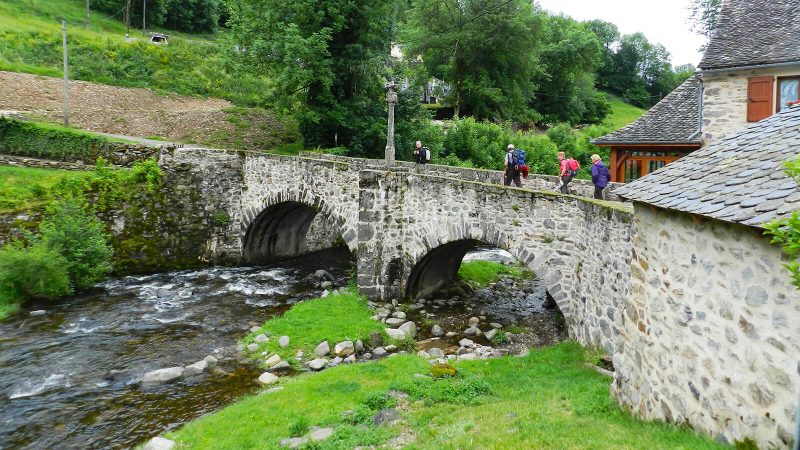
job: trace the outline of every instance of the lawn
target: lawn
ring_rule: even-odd
[[[522,276],[525,271],[522,267],[518,266],[507,265],[491,261],[474,260],[461,263],[458,273],[459,277],[474,287],[482,287],[495,282],[505,276],[514,278]]]
[[[28,211],[43,204],[47,196],[47,192],[56,184],[65,179],[83,177],[88,172],[71,171],[55,169],[42,169],[0,165],[0,213],[7,213],[15,211]]]
[[[371,318],[374,313],[366,307],[366,298],[360,296],[353,291],[342,293],[334,293],[326,297],[304,301],[294,306],[283,315],[271,319],[263,325],[262,330],[268,330],[272,335],[269,342],[260,344],[260,349],[253,354],[259,356],[263,350],[279,354],[284,360],[292,362],[298,350],[302,350],[305,356],[313,355],[313,351],[317,345],[327,340],[332,350],[336,343],[347,340],[366,340],[371,332],[379,332],[386,338],[383,330],[385,325]],[[290,345],[284,348],[279,346],[278,339],[282,335],[290,336]],[[244,344],[254,343],[255,336],[263,331],[251,333],[243,340]]]
[[[611,105],[611,113],[602,124],[610,127],[615,130],[631,123],[637,119],[646,112],[646,110],[630,104],[611,94],[607,94]]]
[[[456,364],[459,371],[456,377],[437,380],[416,376],[429,373],[429,364],[417,356],[401,355],[375,362],[335,367],[316,374],[304,374],[282,382],[283,390],[254,395],[215,413],[204,416],[167,435],[185,448],[265,449],[279,448],[280,439],[305,433],[309,426],[331,426],[336,428],[334,436],[315,448],[352,448],[358,445],[376,445],[405,431],[414,437],[407,449],[515,448],[562,449],[714,449],[727,447],[673,426],[636,420],[616,406],[608,394],[610,379],[584,366],[586,354],[578,344],[570,342],[532,352],[526,357],[512,357],[483,361],[463,361]],[[386,428],[376,428],[369,419],[376,410],[393,404],[380,395],[395,387],[413,394],[409,405],[401,410],[406,423]]]

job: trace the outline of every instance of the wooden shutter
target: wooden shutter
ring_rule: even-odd
[[[773,112],[773,95],[774,89],[773,87],[774,81],[773,77],[757,77],[748,79],[747,122],[755,122],[771,116]]]

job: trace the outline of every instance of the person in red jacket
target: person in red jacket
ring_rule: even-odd
[[[568,185],[568,184],[573,178],[575,174],[573,172],[570,168],[569,163],[569,159],[567,159],[564,152],[558,152],[557,156],[559,161],[559,176],[561,180],[560,192],[566,194],[572,194],[572,192]]]

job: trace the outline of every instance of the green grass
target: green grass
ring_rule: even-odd
[[[607,95],[611,104],[611,114],[607,117],[603,123],[603,125],[607,125],[615,130],[629,124],[637,119],[647,111],[643,109],[629,104],[617,97],[607,93]]]
[[[497,281],[504,276],[515,277],[519,277],[523,275],[524,271],[523,267],[502,264],[497,262],[476,260],[462,263],[457,274],[460,278],[474,286],[484,286]]]
[[[300,154],[300,152],[305,151],[304,147],[301,141],[296,143],[290,143],[281,145],[273,149],[268,151],[267,153],[275,154],[287,156],[296,156]]]
[[[19,309],[19,304],[13,301],[6,299],[4,296],[0,295],[0,321],[12,314],[16,313]]]
[[[429,374],[430,366],[422,359],[412,355],[398,356],[371,363],[340,366],[317,374],[307,374],[283,381],[284,390],[249,397],[218,412],[206,415],[166,436],[179,442],[180,448],[270,449],[279,447],[280,440],[309,426],[335,426],[334,437],[315,448],[352,448],[358,445],[376,445],[401,432],[401,426],[380,429],[370,425],[353,426],[379,406],[374,406],[376,397],[393,387],[409,390],[412,402],[403,417],[416,438],[406,449],[505,448],[572,449],[719,449],[727,447],[673,426],[636,420],[616,406],[608,394],[610,379],[584,366],[584,350],[577,343],[564,343],[553,347],[532,351],[527,357],[509,357],[485,361],[464,361],[456,364],[460,373],[455,377],[435,381],[413,377],[415,373]]]
[[[10,166],[0,166],[0,213],[7,213],[15,211],[29,211],[43,204],[50,189],[62,180],[79,178],[85,176],[87,172],[83,172],[52,169],[27,168]]]
[[[61,17],[66,17],[69,25],[70,78],[112,85],[150,88],[160,92],[174,92],[187,95],[224,98],[241,105],[256,106],[263,104],[269,81],[262,76],[235,73],[224,57],[222,48],[207,35],[194,35],[170,31],[166,32],[172,36],[168,45],[155,45],[143,40],[126,42],[124,24],[119,20],[107,18],[99,12],[92,15],[92,25],[90,31],[83,28],[84,0],[0,0],[0,70],[23,72],[49,76],[62,76]],[[141,34],[132,29],[131,38],[141,38]]]
[[[333,293],[327,297],[304,301],[294,306],[284,314],[269,320],[263,325],[262,329],[271,332],[272,336],[269,342],[260,344],[260,348],[255,354],[259,359],[263,350],[278,354],[287,361],[293,361],[298,350],[302,350],[305,356],[312,355],[315,347],[323,341],[327,340],[332,350],[336,343],[346,340],[366,339],[370,333],[376,331],[383,334],[385,325],[370,318],[374,314],[366,307],[366,299],[352,291],[344,293]],[[282,335],[290,336],[290,346],[283,348],[278,345],[278,338]],[[252,343],[258,332],[249,334],[243,341],[244,345]]]

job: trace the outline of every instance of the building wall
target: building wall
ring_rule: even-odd
[[[724,137],[747,126],[747,105],[748,79],[753,77],[768,76],[780,77],[793,76],[800,76],[800,63],[799,65],[780,68],[769,68],[719,73],[703,73],[702,76],[704,88],[703,93],[703,137],[704,145]],[[777,83],[776,81],[773,94],[773,100],[777,91]]]
[[[749,436],[763,448],[787,448],[792,437],[800,383],[798,359],[800,355],[800,296],[790,284],[781,251],[754,229],[667,210],[635,203],[631,294],[624,308],[625,322],[614,357],[616,372],[611,392],[622,405],[643,418],[690,424],[695,430],[732,442]]]

